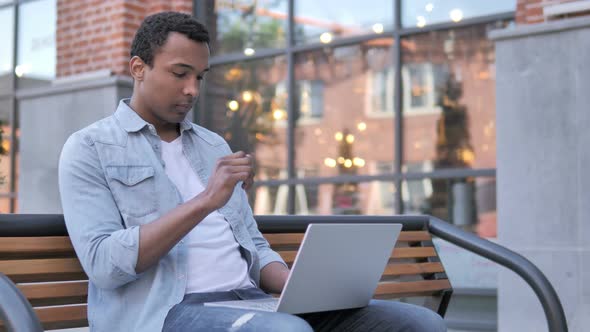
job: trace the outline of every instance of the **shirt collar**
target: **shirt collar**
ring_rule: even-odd
[[[126,98],[127,99],[122,99],[119,103],[115,113],[115,117],[116,117],[125,131],[129,132],[137,132],[147,126],[150,126],[150,124],[141,118],[129,105],[130,99]],[[189,120],[185,119],[180,123],[180,131],[181,133],[187,130],[192,130],[193,128],[192,124]]]

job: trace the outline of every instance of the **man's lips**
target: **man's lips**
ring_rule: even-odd
[[[191,110],[192,108],[192,104],[176,104],[175,106],[177,110],[187,112]]]

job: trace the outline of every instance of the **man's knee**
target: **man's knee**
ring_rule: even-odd
[[[260,331],[269,332],[273,331],[282,332],[313,332],[313,328],[303,319],[297,316],[281,313],[273,313],[269,314],[256,314],[251,321],[251,325],[252,331]],[[236,330],[240,332],[240,329]]]
[[[447,331],[446,325],[443,318],[437,313],[429,309],[422,307],[417,307],[419,319],[415,319],[412,323],[412,327],[411,331],[423,331],[442,332]]]
[[[371,305],[375,321],[387,322],[391,326],[393,331],[402,331],[417,332],[421,331],[438,332],[443,332],[447,330],[446,325],[442,317],[435,312],[424,307],[410,304],[392,301],[374,301]]]

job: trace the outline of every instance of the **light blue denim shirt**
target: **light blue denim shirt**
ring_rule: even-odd
[[[185,292],[188,261],[186,244],[182,240],[155,265],[141,274],[135,272],[138,255],[140,226],[151,222],[183,202],[180,194],[164,172],[165,164],[161,157],[161,141],[153,126],[142,119],[127,104],[128,100],[122,100],[114,114],[71,135],[63,147],[59,165],[59,186],[66,225],[76,252],[89,279],[88,300],[88,317],[91,331],[161,331],[168,310],[182,300]],[[238,184],[228,203],[219,210],[229,224],[247,262],[250,277],[258,286],[261,268],[273,261],[284,263],[278,254],[270,249],[269,245],[258,230],[244,191]],[[232,153],[222,137],[187,121],[180,124],[183,148],[192,168],[206,185],[218,158]]]

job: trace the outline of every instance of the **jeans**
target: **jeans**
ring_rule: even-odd
[[[446,327],[442,318],[434,312],[423,307],[394,301],[372,300],[367,307],[362,308],[294,315],[284,313],[219,307],[203,306],[204,302],[267,298],[271,296],[256,288],[249,288],[223,292],[186,294],[182,302],[171,308],[166,318],[163,329],[164,332],[213,331],[275,331],[279,332],[312,331],[388,331],[401,332],[420,331],[433,332],[446,331]]]

